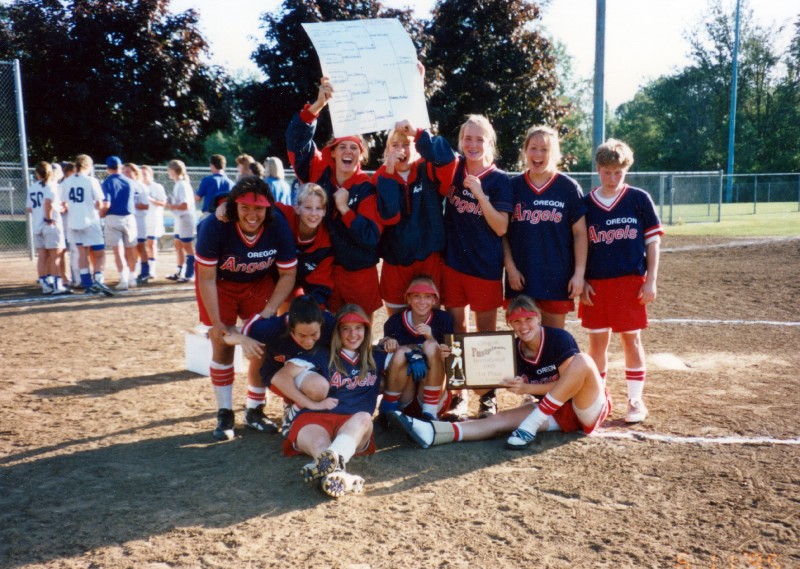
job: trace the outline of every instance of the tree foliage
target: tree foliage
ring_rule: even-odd
[[[279,11],[264,13],[261,19],[266,41],[259,45],[252,57],[267,78],[262,84],[254,82],[244,88],[242,94],[242,112],[249,129],[257,135],[266,136],[270,142],[269,153],[286,159],[285,138],[286,128],[293,114],[301,109],[304,104],[315,99],[320,78],[322,74],[318,58],[311,42],[300,24],[310,23],[384,17],[400,19],[413,38],[420,43],[422,26],[407,10],[387,9],[377,0],[285,0]],[[327,112],[322,114],[316,131],[319,140],[327,140],[333,132]]]
[[[177,156],[188,157],[202,155],[202,139],[208,131],[229,128],[231,114],[231,99],[222,70],[202,64],[201,57],[208,47],[197,26],[198,16],[192,9],[174,16],[168,13],[169,0],[72,0],[66,3],[55,0],[15,0],[0,16],[0,58],[19,58],[21,63],[28,135],[32,155],[47,158],[66,157],[81,153],[103,156],[113,153],[143,161],[161,161]]]
[[[727,161],[729,112],[734,44],[735,13],[725,9],[719,0],[713,0],[701,21],[686,35],[690,42],[692,64],[670,75],[658,78],[642,88],[632,100],[620,106],[617,112],[618,124],[613,134],[630,142],[637,155],[637,168],[653,170],[712,170],[723,168]],[[798,167],[800,159],[797,142],[800,138],[800,123],[797,119],[799,95],[796,67],[800,60],[789,51],[783,55],[777,52],[773,40],[776,30],[755,25],[751,9],[743,2],[740,27],[739,71],[737,97],[735,157],[737,172],[787,171]],[[800,42],[800,26],[793,44]]]
[[[516,167],[521,143],[528,127],[540,123],[559,128],[569,109],[558,97],[558,83],[552,46],[540,33],[531,29],[531,24],[540,17],[538,6],[527,0],[439,0],[435,6],[433,18],[425,30],[431,44],[426,62],[440,87],[430,98],[429,110],[441,133],[454,141],[466,115],[473,113],[484,114],[491,120],[497,132],[501,166],[508,168]]]

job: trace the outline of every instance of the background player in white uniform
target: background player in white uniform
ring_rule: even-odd
[[[643,388],[646,375],[645,354],[641,341],[641,330],[647,327],[646,305],[655,300],[661,236],[663,231],[651,198],[645,191],[625,185],[625,177],[633,161],[633,153],[625,142],[610,139],[597,148],[595,157],[601,185],[585,197],[589,245],[586,284],[579,311],[583,327],[589,330],[590,347],[589,352],[604,378],[607,366],[607,350],[611,333],[619,333],[624,354],[628,401],[625,419],[628,423],[642,422],[649,412],[642,399]]]
[[[75,166],[73,162],[62,162],[62,170],[64,175],[59,184],[59,193],[61,200],[64,205],[64,211],[62,215],[66,244],[65,254],[62,257],[61,263],[62,273],[62,279],[66,286],[75,286],[79,284],[79,269],[78,258],[79,256],[77,248],[70,238],[69,225],[69,210],[67,200],[68,189],[66,186],[68,178],[75,173]],[[69,253],[68,259],[66,254],[67,250]]]
[[[92,175],[93,161],[87,154],[77,155],[75,162],[75,174],[66,179],[63,187],[65,200],[70,212],[70,241],[75,244],[79,256],[78,260],[80,284],[87,293],[103,293],[107,295],[113,294],[104,284],[105,246],[99,213],[103,203],[103,195],[99,181]],[[91,276],[89,260],[91,250],[93,254],[95,266],[94,278]]]
[[[185,164],[179,160],[172,160],[168,165],[168,177],[175,182],[172,195],[168,201],[166,206],[173,214],[175,218],[174,233],[174,241],[177,253],[178,266],[176,272],[166,278],[179,282],[191,282],[194,278],[194,249],[192,244],[196,231],[195,221],[194,196],[187,173]]]
[[[123,169],[123,174],[131,180],[134,190],[134,210],[133,214],[136,221],[137,233],[136,258],[138,259],[140,267],[140,272],[136,279],[137,283],[147,282],[149,273],[149,266],[146,248],[147,235],[146,220],[150,205],[147,188],[143,183],[141,168],[137,165],[133,163],[126,163]]]
[[[134,181],[121,174],[122,162],[118,156],[110,156],[105,163],[108,176],[101,184],[104,194],[102,215],[105,217],[104,232],[106,243],[113,250],[117,269],[121,278],[115,289],[120,290],[126,290],[137,285],[135,277],[137,234],[136,222],[133,214],[135,209],[134,202],[135,194]],[[120,253],[119,246],[121,240],[124,253]]]
[[[44,294],[63,294],[68,292],[61,280],[59,262],[61,254],[65,248],[65,243],[61,216],[62,206],[59,196],[58,186],[53,179],[53,171],[51,166],[48,162],[42,161],[35,166],[35,176],[37,181],[29,189],[26,206],[31,218],[34,246],[37,252],[37,269],[40,285]]]
[[[147,189],[150,206],[147,211],[146,222],[146,233],[147,239],[146,246],[149,268],[149,273],[143,280],[148,281],[156,278],[157,270],[158,241],[165,233],[164,220],[164,211],[167,201],[167,195],[163,185],[154,181],[153,168],[145,164],[142,168],[142,181]]]

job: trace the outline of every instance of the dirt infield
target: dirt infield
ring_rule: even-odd
[[[27,301],[36,296],[34,263],[25,259],[2,259],[0,299],[0,567],[150,568],[247,567],[417,568],[574,567],[690,567],[695,568],[800,567],[800,379],[800,319],[796,305],[800,287],[800,240],[765,241],[738,247],[715,247],[731,240],[666,237],[658,299],[650,311],[651,327],[644,335],[649,371],[645,394],[651,413],[646,423],[631,428],[623,424],[625,389],[620,349],[613,345],[608,383],[617,404],[604,429],[592,437],[548,433],[525,452],[505,451],[501,440],[448,445],[425,451],[414,447],[395,431],[377,434],[378,454],[350,462],[350,470],[366,478],[366,493],[332,501],[302,482],[299,471],[305,460],[281,456],[278,435],[263,435],[238,428],[235,440],[218,445],[211,440],[215,407],[209,379],[184,371],[183,332],[197,322],[192,287],[162,282],[109,299],[76,297]],[[573,320],[567,327],[585,347],[587,337]],[[244,402],[244,377],[237,377],[235,402]],[[514,406],[517,397],[502,393],[500,407]],[[277,420],[281,406],[273,399],[267,412]]]

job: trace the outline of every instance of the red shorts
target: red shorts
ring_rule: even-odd
[[[648,323],[645,305],[640,304],[638,295],[645,280],[645,276],[633,275],[609,279],[593,280],[586,281],[593,287],[595,293],[592,297],[593,307],[582,304],[579,306],[578,315],[582,322],[582,327],[592,330],[600,330],[609,328],[615,333],[636,331],[647,328]]]
[[[406,305],[405,293],[412,278],[419,275],[426,275],[431,277],[438,290],[441,290],[442,261],[440,253],[433,253],[427,259],[415,262],[410,266],[392,265],[384,262],[381,270],[380,283],[380,294],[384,301],[391,305]]]
[[[578,431],[582,429],[587,435],[594,431],[597,426],[603,423],[610,414],[612,406],[610,395],[605,391],[606,403],[602,411],[595,422],[590,425],[583,425],[578,418],[575,412],[572,401],[570,400],[557,410],[553,417],[559,426],[562,432],[566,433]]]
[[[499,308],[503,303],[502,280],[488,280],[470,276],[443,265],[442,278],[442,303],[448,308],[455,308],[469,306],[476,312],[482,312]]]
[[[329,309],[334,313],[345,304],[351,303],[359,305],[368,315],[382,307],[382,302],[379,292],[379,284],[377,267],[372,267],[356,271],[348,271],[339,265],[334,265],[333,272],[334,289],[329,300]]]
[[[223,280],[216,280],[217,295],[220,317],[223,323],[228,326],[236,325],[237,316],[244,321],[263,310],[275,287],[275,283],[271,276],[266,276],[259,281],[242,283]],[[212,324],[199,293],[198,279],[195,279],[196,296],[199,310],[200,320],[205,326],[211,326]]]
[[[534,299],[537,306],[541,311],[553,314],[557,314],[559,315],[566,314],[575,310],[575,300],[558,301],[552,300]],[[512,299],[506,298],[503,303],[503,308],[507,309]]]
[[[345,415],[329,413],[322,413],[310,411],[306,411],[298,415],[293,421],[287,437],[283,442],[283,452],[285,456],[294,456],[304,453],[297,449],[295,444],[299,433],[302,428],[310,424],[319,425],[327,431],[332,442],[342,425],[350,419],[353,415]],[[374,434],[371,434],[366,448],[357,450],[356,456],[375,454],[376,449],[374,438]]]

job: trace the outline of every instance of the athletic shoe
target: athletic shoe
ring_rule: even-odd
[[[454,393],[452,397],[449,409],[440,419],[443,420],[453,422],[460,422],[467,419],[469,415],[467,392],[462,390]]]
[[[188,277],[179,277],[177,280],[178,283],[193,283],[194,281],[194,277],[186,278]]]
[[[424,449],[428,449],[433,444],[435,437],[435,432],[432,423],[410,417],[398,411],[391,411],[387,413],[390,420],[400,426],[407,435],[415,444]]]
[[[71,290],[63,286],[58,286],[53,289],[52,294],[55,295],[71,294]]]
[[[164,277],[168,280],[174,281],[178,281],[181,277],[180,273],[175,273]]]
[[[362,477],[348,473],[340,466],[333,472],[327,475],[322,479],[321,488],[324,493],[333,498],[342,498],[347,492],[358,493],[362,493],[365,482]]]
[[[627,411],[625,417],[625,423],[640,423],[644,421],[648,414],[648,409],[640,398],[636,400],[627,400]]]
[[[218,422],[216,429],[212,433],[214,438],[219,441],[226,441],[234,438],[234,423],[235,423],[233,410],[228,409],[219,409],[217,414]]]
[[[107,286],[101,282],[95,281],[88,290],[87,293],[90,291],[93,293],[101,293],[106,296],[111,297],[116,294]]]
[[[83,294],[86,295],[98,295],[102,294],[102,291],[93,284],[85,290]]]
[[[278,429],[277,425],[266,417],[264,413],[264,403],[254,408],[246,408],[244,414],[244,421],[246,426],[257,431],[267,433],[277,433]]]
[[[43,280],[40,280],[39,283],[41,286],[42,294],[52,294],[53,290],[53,287]]]
[[[136,279],[138,284],[145,284],[149,282],[150,281],[155,279],[155,275],[149,274],[151,275],[147,275],[141,276],[141,275]]]
[[[497,403],[495,390],[491,390],[480,397],[479,404],[479,418],[485,418],[497,414]]]
[[[333,450],[329,449],[324,451],[312,462],[307,464],[300,470],[305,482],[311,482],[334,472],[339,466],[343,464],[338,454]]]
[[[137,279],[132,277],[132,278],[129,279],[128,284],[129,288],[136,288],[138,284]]]
[[[129,288],[129,282],[126,280],[122,280],[113,288],[116,290],[122,291],[130,289]]]
[[[517,428],[506,441],[506,448],[513,450],[522,450],[527,448],[535,439],[535,435],[525,430]]]
[[[293,421],[299,412],[299,409],[293,404],[288,404],[284,403],[283,415],[281,429],[281,433],[284,439],[287,438]]]

